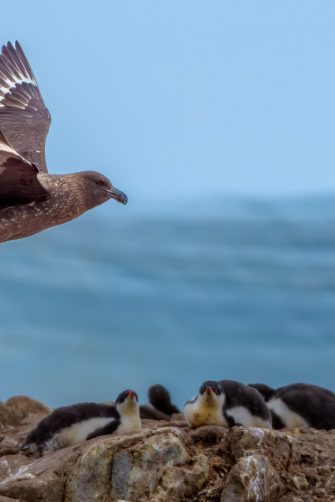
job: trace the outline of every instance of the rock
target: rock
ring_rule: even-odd
[[[221,495],[220,502],[242,502],[246,501],[250,502],[273,501],[278,500],[283,488],[279,475],[272,466],[267,457],[255,454],[241,457],[231,470],[228,477],[226,485]]]
[[[0,457],[0,468],[7,470],[6,475],[2,477],[0,484],[0,495],[17,498],[25,502],[47,501],[48,502],[59,502],[63,501],[64,489],[64,484],[67,473],[71,468],[79,453],[73,447],[57,451],[53,454],[37,459],[27,457],[21,454]]]
[[[14,410],[11,409],[7,407],[4,403],[0,403],[0,430],[4,428],[9,425],[15,425],[19,423],[21,418],[22,417],[18,417]]]
[[[308,482],[305,476],[306,475],[296,475],[292,477],[292,481],[295,487],[300,491],[304,489],[308,488]]]
[[[292,431],[234,427],[229,429],[211,426],[190,430],[178,415],[173,421],[144,420],[142,432],[126,436],[103,436],[38,458],[28,457],[18,452],[17,446],[26,434],[50,410],[42,404],[28,398],[18,397],[0,405],[0,421],[3,425],[0,431],[0,502],[225,502],[275,502],[330,501],[335,500],[335,431],[317,431],[310,428]]]
[[[3,496],[0,496],[0,502],[22,502],[22,499],[15,499]]]
[[[53,410],[39,401],[26,396],[14,396],[5,401],[5,406],[13,410],[23,418],[30,414],[48,414]]]
[[[197,493],[208,477],[208,467],[207,459],[203,454],[192,458],[183,444],[181,431],[169,427],[162,430],[158,429],[149,433],[145,432],[126,437],[113,437],[101,439],[93,444],[79,459],[67,483],[65,500],[73,502],[97,500],[129,500],[138,502],[150,500],[159,502],[177,500],[183,500],[188,494]]]
[[[46,414],[50,413],[51,409],[39,401],[33,399],[26,396],[14,396],[6,401],[5,403],[0,403],[0,430],[6,427],[10,426],[14,426],[18,424],[26,417],[30,414],[37,414],[45,416]]]
[[[120,499],[141,501],[150,499],[160,501],[182,500],[188,496],[198,493],[207,479],[209,471],[207,457],[201,454],[192,458],[175,432],[163,432],[150,438],[140,445],[118,453],[113,458],[111,487],[112,486],[111,494],[114,499]]]

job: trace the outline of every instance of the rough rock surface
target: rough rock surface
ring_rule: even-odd
[[[16,397],[0,405],[0,502],[150,502],[266,502],[335,501],[335,431],[326,432],[309,429],[290,431],[277,431],[236,427],[228,429],[211,426],[190,430],[179,416],[169,422],[144,420],[142,432],[126,436],[106,436],[90,440],[80,445],[59,450],[40,458],[28,457],[17,451],[17,446],[23,439],[25,435],[49,409],[36,401],[23,397]]]

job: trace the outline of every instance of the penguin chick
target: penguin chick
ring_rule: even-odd
[[[201,386],[197,395],[192,399],[186,402],[183,412],[185,419],[190,426],[194,428],[205,425],[219,425],[227,427],[229,426],[228,422],[223,411],[225,401],[225,397],[221,388],[216,381],[206,381]]]
[[[180,410],[172,403],[169,391],[162,385],[158,384],[151,386],[148,391],[148,397],[150,405],[140,405],[140,414],[141,418],[155,420],[163,420],[168,421],[174,413],[180,413]]]
[[[167,415],[155,409],[149,404],[145,405],[141,405],[140,408],[140,415],[141,419],[154,420],[158,421],[161,420],[165,421],[169,421],[170,417]]]
[[[257,384],[248,384],[248,386],[253,388],[257,390],[262,395],[266,402],[267,401],[268,401],[276,391],[276,389],[274,389],[265,384],[259,383],[255,383]]]
[[[263,398],[258,391],[241,383],[229,380],[224,380],[217,382],[210,381],[206,382],[200,387],[198,395],[192,400],[187,402],[184,408],[184,415],[187,422],[193,427],[198,427],[201,425],[221,425],[227,427],[236,425],[240,425],[246,427],[252,427],[271,428],[271,415]]]
[[[157,384],[150,387],[148,393],[149,401],[153,408],[169,416],[173,415],[175,413],[180,413],[178,407],[173,404],[171,398],[169,391],[162,385]]]
[[[141,424],[137,394],[131,390],[124,390],[117,398],[114,405],[91,403],[80,403],[69,406],[61,407],[55,410],[49,415],[40,421],[38,425],[27,436],[20,449],[29,454],[37,453],[41,454],[79,443],[97,436],[108,434],[126,434],[141,429]]]
[[[316,429],[324,429],[326,430],[335,429],[335,394],[329,390],[315,385],[299,383],[295,383],[277,389],[267,403],[272,415],[273,423],[273,427],[277,429],[285,428],[308,427],[312,427]]]
[[[272,423],[271,414],[262,395],[258,390],[242,383],[230,380],[223,380],[218,382],[222,389],[226,397],[225,404],[225,413],[230,426],[235,425],[241,425],[245,427],[249,427],[272,428]]]

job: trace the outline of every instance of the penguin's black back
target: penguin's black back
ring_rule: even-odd
[[[251,414],[259,417],[265,420],[269,419],[270,414],[264,399],[262,395],[254,388],[232,380],[223,380],[218,382],[225,394],[226,399],[224,407],[228,409],[240,406],[247,408]]]
[[[180,413],[180,410],[172,403],[170,393],[163,385],[157,384],[150,387],[148,393],[149,401],[152,406],[157,410],[165,414],[166,415],[170,416],[175,413]]]
[[[40,421],[36,428],[31,431],[27,436],[25,443],[26,444],[32,443],[41,444],[50,439],[58,432],[72,425],[92,418],[109,417],[112,419],[119,419],[119,414],[114,406],[112,405],[93,403],[81,403],[57,408],[50,414]]]
[[[318,429],[335,429],[335,394],[330,390],[311,384],[296,383],[279,388],[272,397],[272,399],[280,398],[288,407],[289,409],[298,414],[312,427]]]
[[[140,418],[142,419],[157,420],[168,420],[170,419],[170,415],[168,415],[156,409],[149,405],[140,405]]]
[[[248,384],[248,386],[253,388],[257,390],[262,395],[266,402],[267,401],[268,401],[276,391],[276,389],[274,389],[265,384],[261,383],[258,383],[254,384]]]

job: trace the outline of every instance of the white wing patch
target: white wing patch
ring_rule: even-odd
[[[9,92],[18,85],[20,85],[24,83],[31,84],[37,87],[37,83],[36,81],[26,77],[20,72],[19,74],[19,78],[12,74],[11,73],[11,78],[0,77],[2,78],[0,79],[6,83],[3,85],[0,84],[0,107],[4,107],[5,106],[2,102],[5,98],[6,94]],[[21,102],[22,104],[22,109],[26,108],[27,102]],[[17,103],[16,106],[21,107]]]
[[[309,427],[309,425],[303,417],[297,413],[289,409],[289,408],[282,399],[278,398],[274,398],[269,400],[268,405],[269,409],[273,411],[277,415],[279,416],[284,425],[288,428]]]
[[[271,424],[269,420],[265,420],[255,415],[251,414],[247,408],[243,406],[236,406],[238,407],[231,408],[226,410],[226,414],[234,419],[237,424],[240,424],[245,427],[254,427],[267,428],[271,428]]]

